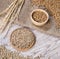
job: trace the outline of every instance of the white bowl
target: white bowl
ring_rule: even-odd
[[[36,9],[32,11],[30,16],[32,23],[38,26],[42,26],[42,25],[46,24],[49,18],[49,16],[47,12],[45,10],[41,9]],[[40,23],[38,22],[33,19],[32,14],[36,11],[41,11],[45,13],[47,17],[46,21]]]

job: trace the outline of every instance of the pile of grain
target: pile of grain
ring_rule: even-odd
[[[18,53],[14,52],[12,52],[8,50],[3,46],[1,44],[0,49],[0,59],[22,59],[24,58],[20,57]]]
[[[19,28],[13,31],[10,38],[11,45],[16,49],[20,51],[25,51],[31,48],[35,43],[35,36],[30,29],[29,29],[25,27],[21,28]]]
[[[32,16],[34,20],[41,23],[46,21],[47,19],[47,15],[43,12],[39,11],[35,11]]]
[[[7,49],[6,48],[4,45],[0,45],[0,59],[31,59],[33,58],[29,56],[25,57],[21,55],[19,55],[19,53],[11,51]]]

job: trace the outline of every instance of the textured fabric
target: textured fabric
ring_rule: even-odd
[[[20,50],[19,54],[20,52],[20,56],[21,54],[24,58],[25,57],[29,56],[34,58],[31,59],[37,58],[38,58],[38,57],[42,59],[42,58],[45,59],[51,58],[52,59],[59,59],[60,57],[60,51],[59,53],[60,49],[60,42],[59,38],[48,35],[40,32],[34,29],[31,29],[35,35],[36,37],[36,42],[34,46],[32,48],[25,52],[21,52]],[[16,50],[12,47],[11,46],[10,39],[9,41],[10,37],[10,36],[12,32],[13,31],[18,28],[21,28],[21,26],[16,25],[12,25],[5,38],[4,39],[0,39],[0,45],[5,45],[7,48],[8,49],[12,51],[16,51],[19,52]]]

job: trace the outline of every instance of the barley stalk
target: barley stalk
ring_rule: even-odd
[[[4,29],[5,29],[6,26],[8,26],[8,24],[10,22],[10,20],[14,21],[15,18],[17,17],[23,4],[22,2],[23,0],[16,0],[16,2],[14,1],[15,3],[13,4],[13,6],[12,5],[8,12],[7,15],[4,17],[4,19],[3,19],[3,23],[0,28],[1,28],[1,31],[0,32],[3,32]],[[19,7],[20,6],[20,7]],[[17,13],[16,12],[17,12]],[[15,15],[16,14],[16,15]]]
[[[15,1],[10,4],[12,5],[8,5],[10,6],[4,10],[1,12],[0,11],[0,16],[8,12],[10,8],[14,5],[17,0],[15,0]]]

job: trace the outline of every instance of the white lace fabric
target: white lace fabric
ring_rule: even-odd
[[[9,39],[10,39],[10,36],[12,32],[13,31],[18,28],[21,28],[23,26],[13,25],[12,25],[9,31],[8,32],[8,33],[4,39],[0,39],[0,45],[6,45],[6,48],[12,51],[16,51],[21,55],[26,56],[24,57],[31,56],[34,58],[39,56],[41,58],[45,58],[43,59],[47,58],[45,59],[50,58],[54,58],[58,59],[56,58],[60,57],[60,51],[59,53],[60,49],[60,42],[59,38],[55,37],[45,34],[33,29],[34,30],[32,30],[36,37],[36,42],[34,46],[32,48],[25,52],[19,51],[18,51],[12,47],[11,47]]]

